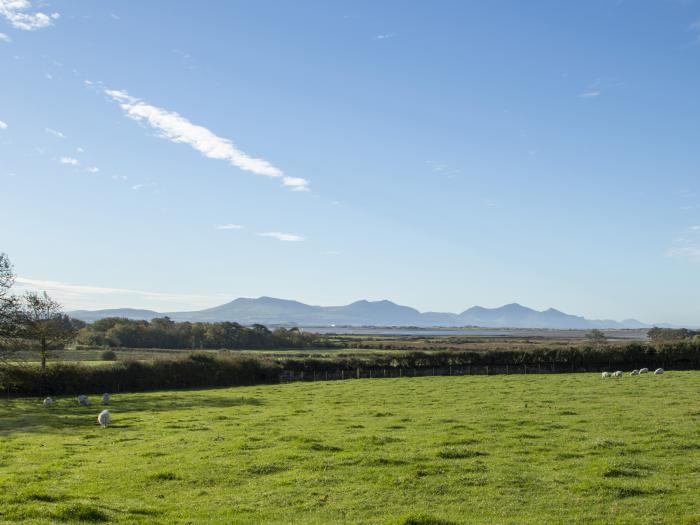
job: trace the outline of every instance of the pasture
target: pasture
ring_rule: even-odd
[[[0,523],[242,523],[503,524],[580,523],[700,524],[700,372],[669,372],[665,375],[601,379],[599,374],[479,376],[354,380],[201,390],[114,395],[110,408],[114,423],[105,429],[98,426],[99,396],[92,395],[92,407],[79,407],[73,398],[60,397],[51,409],[43,408],[39,399],[0,400]]]

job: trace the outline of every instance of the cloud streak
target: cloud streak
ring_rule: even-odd
[[[12,42],[11,38],[6,34],[0,32],[0,42],[3,42],[8,43]]]
[[[0,130],[5,130],[9,127],[8,126],[4,121],[0,121]]]
[[[77,159],[70,157],[60,157],[58,161],[62,164],[75,166],[79,165],[79,161]]]
[[[34,10],[32,4],[29,0],[0,0],[0,16],[4,17],[14,28],[26,31],[31,31],[47,27],[52,25],[54,21],[60,17],[59,13],[47,14],[41,11],[29,12]]]
[[[61,139],[65,139],[67,137],[61,132],[47,127],[46,129],[45,127],[45,132],[57,138]]]
[[[264,159],[253,157],[240,150],[231,140],[218,136],[205,127],[194,124],[177,113],[151,105],[137,98],[130,95],[125,91],[113,90],[105,90],[105,94],[118,103],[128,118],[145,123],[157,131],[161,137],[176,143],[187,144],[209,158],[226,161],[242,170],[264,176],[282,179],[282,185],[296,191],[307,191],[309,183],[306,179],[284,175],[283,171]]]
[[[258,234],[259,236],[268,237],[276,239],[280,241],[289,242],[300,242],[305,240],[305,237],[293,234],[278,232],[266,232]]]
[[[235,224],[228,223],[230,224],[225,224],[219,225],[218,224],[217,229],[222,230],[239,230],[245,228],[241,225]]]
[[[181,307],[188,308],[195,306],[212,306],[221,302],[223,298],[230,296],[222,294],[212,296],[174,293],[167,293],[120,288],[73,284],[55,281],[33,279],[19,276],[16,279],[16,285],[18,289],[47,291],[61,302],[74,307],[100,308],[105,307],[114,307],[116,301],[133,306],[133,302],[139,302],[144,301],[161,308],[165,302],[169,308]]]

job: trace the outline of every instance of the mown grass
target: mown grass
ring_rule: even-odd
[[[665,375],[602,380],[594,374],[440,377],[341,381],[207,390],[118,395],[112,401],[113,425],[103,430],[94,421],[101,406],[80,407],[71,399],[61,398],[51,410],[42,409],[38,398],[0,401],[0,523],[237,523],[516,524],[571,523],[700,524],[700,372],[670,372]]]

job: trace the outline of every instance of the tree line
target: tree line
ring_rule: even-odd
[[[288,329],[282,328],[271,330],[259,323],[248,327],[232,322],[200,323],[182,322],[175,322],[167,317],[146,321],[112,317],[99,320],[82,328],[78,333],[76,340],[78,344],[93,346],[137,348],[181,349],[257,349],[290,348],[299,349],[313,347],[333,347],[334,343],[315,333],[308,333],[295,328]]]

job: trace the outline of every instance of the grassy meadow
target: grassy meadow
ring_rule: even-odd
[[[359,380],[117,395],[111,403],[113,424],[105,430],[97,425],[98,397],[92,407],[79,407],[72,398],[59,398],[54,408],[44,410],[39,399],[0,400],[0,523],[229,523],[518,524],[573,523],[698,524],[700,515],[700,372],[669,372],[664,375],[602,380],[598,374],[473,376]]]

